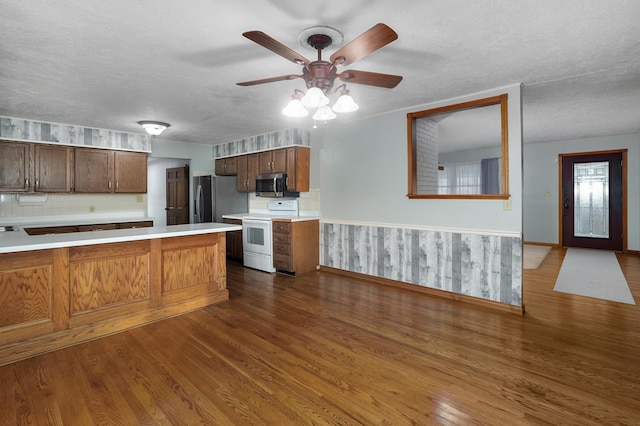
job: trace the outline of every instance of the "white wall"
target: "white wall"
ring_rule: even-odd
[[[153,218],[155,226],[166,226],[166,169],[171,168],[182,167],[189,164],[190,160],[160,158],[150,157],[148,160],[148,185],[147,198],[148,202],[147,207],[149,217]]]
[[[522,151],[521,102],[520,85],[512,85],[462,97],[417,106],[386,114],[341,125],[337,121],[318,129],[312,133],[312,150],[318,157],[312,160],[312,172],[316,166],[319,174],[311,177],[319,179],[318,183],[312,181],[312,185],[320,188],[322,193],[321,214],[323,220],[379,223],[493,231],[522,232]],[[475,99],[498,95],[508,93],[509,135],[509,176],[512,210],[504,211],[502,200],[418,199],[411,200],[406,196],[408,187],[407,113]]]
[[[622,149],[628,149],[627,166],[627,201],[628,233],[628,250],[640,250],[640,134],[629,134],[613,136],[530,144],[524,145],[524,189],[523,193],[524,215],[524,241],[559,244],[559,183],[558,154]]]

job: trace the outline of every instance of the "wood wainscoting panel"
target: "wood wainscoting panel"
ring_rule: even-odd
[[[74,247],[70,248],[69,260],[70,298],[70,304],[69,308],[71,316],[142,301],[148,301],[150,296],[149,291],[150,246],[149,240],[141,241]]]
[[[28,252],[4,254],[0,257],[0,345],[13,340],[17,337],[26,338],[53,331],[52,293],[53,273],[53,250],[38,251],[38,256],[34,256],[34,252]]]
[[[163,304],[170,303],[174,300],[182,300],[205,295],[222,291],[226,291],[226,237],[224,233],[216,233],[214,234],[206,234],[189,237],[168,238],[162,240],[162,296]]]

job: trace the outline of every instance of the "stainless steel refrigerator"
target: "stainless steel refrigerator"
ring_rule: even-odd
[[[227,214],[248,212],[248,193],[237,192],[237,176],[218,176],[206,175],[194,177],[193,194],[194,199],[193,208],[193,223],[222,222],[222,216]]]

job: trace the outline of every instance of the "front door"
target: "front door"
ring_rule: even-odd
[[[561,205],[562,213],[561,224],[562,246],[612,250],[624,251],[624,215],[623,211],[625,192],[623,174],[625,169],[623,163],[624,151],[610,151],[597,153],[561,155],[561,168],[562,184]]]
[[[166,221],[167,225],[189,224],[189,166],[184,167],[170,168],[166,169]]]

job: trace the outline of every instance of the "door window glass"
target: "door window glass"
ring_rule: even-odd
[[[602,162],[580,163],[574,164],[574,236],[579,237],[602,238],[609,238],[609,161]]]

